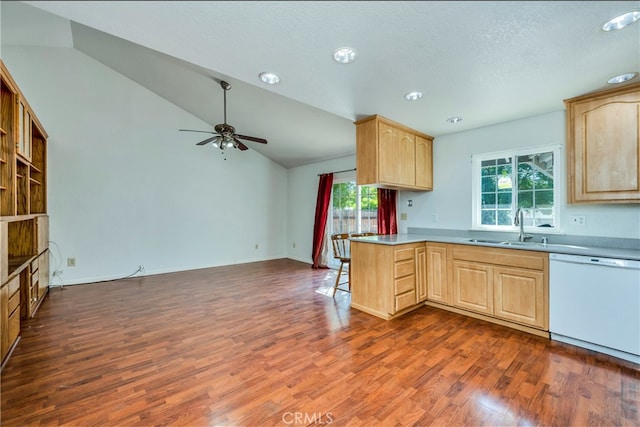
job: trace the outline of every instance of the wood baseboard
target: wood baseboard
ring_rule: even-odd
[[[550,339],[550,332],[511,322],[474,312],[434,302],[428,301],[424,303],[427,306],[438,308],[471,317],[508,327],[542,337]]]

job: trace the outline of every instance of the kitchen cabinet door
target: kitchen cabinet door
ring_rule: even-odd
[[[567,108],[567,121],[568,199],[569,203],[637,203],[640,199],[640,83],[584,96],[565,101]]]
[[[433,190],[433,175],[432,152],[432,140],[416,135],[415,140],[415,183],[416,187],[426,190]]]
[[[428,295],[427,286],[427,261],[426,248],[427,247],[423,246],[415,249],[415,261],[416,269],[415,267],[416,275],[416,303],[420,303],[426,300]]]
[[[379,182],[399,186],[415,187],[415,142],[414,135],[408,132],[401,130],[380,121],[379,126]]]
[[[450,297],[447,269],[447,250],[446,246],[439,246],[427,244],[426,250],[427,266],[427,299],[433,301],[449,305],[451,304],[451,295]]]
[[[493,272],[491,266],[478,263],[462,261],[453,261],[453,305],[457,307],[489,315],[493,315]]]
[[[514,268],[494,267],[493,275],[494,291],[494,316],[539,328],[547,329],[547,319],[544,289],[544,275],[542,271],[534,271]]]

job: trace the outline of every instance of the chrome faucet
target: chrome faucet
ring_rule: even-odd
[[[518,241],[523,242],[532,238],[534,236],[527,234],[524,233],[523,214],[522,208],[518,208],[515,215],[514,221],[514,225],[519,226],[519,232]]]

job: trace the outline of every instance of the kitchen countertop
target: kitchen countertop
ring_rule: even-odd
[[[404,234],[370,236],[351,238],[351,241],[390,245],[396,245],[425,242],[433,242],[492,247],[511,249],[526,250],[577,255],[616,258],[634,260],[640,260],[640,250],[629,248],[623,248],[607,247],[588,244],[554,243],[545,244],[538,242],[518,242],[517,240],[498,238],[492,236],[478,237],[469,235],[463,236],[431,234],[408,233]]]

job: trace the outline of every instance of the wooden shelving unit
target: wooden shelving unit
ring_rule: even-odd
[[[33,317],[48,290],[49,278],[47,194],[47,134],[2,61],[0,59],[0,103],[2,107],[0,118],[0,356],[3,367],[19,337],[20,317]]]

